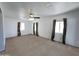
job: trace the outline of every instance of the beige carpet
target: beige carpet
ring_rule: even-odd
[[[63,44],[57,42],[53,42],[47,39],[41,37],[37,37],[32,35],[27,35],[25,36],[24,36],[12,38],[7,39],[6,46],[6,51],[1,53],[1,55],[5,55],[16,56],[78,56],[79,54],[79,48],[72,47],[67,45],[63,45]]]

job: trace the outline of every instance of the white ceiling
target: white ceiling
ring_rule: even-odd
[[[32,11],[35,15],[36,16],[41,16],[39,17],[43,16],[47,16],[56,15],[62,13],[64,13],[70,11],[79,7],[79,3],[77,2],[3,2],[1,3],[0,4],[1,4],[0,8],[1,6],[2,10],[6,16],[8,16],[17,17],[15,18],[20,17],[21,18],[27,16],[29,12],[28,11],[31,7]]]

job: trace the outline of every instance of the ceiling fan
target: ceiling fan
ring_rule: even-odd
[[[32,21],[36,19],[40,19],[41,18],[33,15],[35,15],[32,11],[32,9],[29,9],[28,17],[27,15],[28,20]]]

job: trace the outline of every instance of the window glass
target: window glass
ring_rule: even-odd
[[[57,20],[55,30],[56,33],[63,33],[63,21],[59,21],[59,23]]]
[[[21,22],[20,30],[23,31],[25,30],[25,23]]]

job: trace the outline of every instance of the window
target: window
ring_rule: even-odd
[[[56,33],[63,33],[63,21],[59,21],[59,23],[57,20],[55,30]]]
[[[21,22],[20,30],[23,31],[25,30],[25,23]]]

